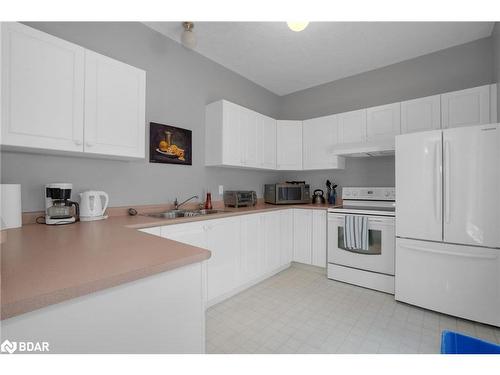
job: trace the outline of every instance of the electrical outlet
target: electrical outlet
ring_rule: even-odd
[[[223,185],[219,185],[218,189],[219,191],[219,195],[223,195],[224,188]]]

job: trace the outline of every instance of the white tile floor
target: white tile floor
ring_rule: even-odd
[[[395,301],[393,296],[375,291],[327,279],[325,274],[311,267],[294,266],[237,295],[207,310],[207,353],[439,353],[441,331],[447,329],[455,330],[500,343],[500,329],[464,320],[422,309]]]

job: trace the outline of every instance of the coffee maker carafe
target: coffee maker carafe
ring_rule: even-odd
[[[57,225],[73,223],[79,219],[79,207],[78,203],[70,200],[72,188],[72,183],[53,183],[45,185],[45,224]],[[75,208],[73,216],[71,209],[73,205]]]

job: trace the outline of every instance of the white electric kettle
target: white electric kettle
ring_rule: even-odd
[[[80,204],[80,221],[89,221],[106,219],[108,216],[104,214],[109,202],[109,198],[108,194],[102,191],[86,191],[80,194],[81,201]],[[104,199],[104,205],[101,198],[101,197],[105,198]]]

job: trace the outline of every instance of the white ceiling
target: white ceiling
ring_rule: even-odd
[[[297,33],[289,30],[285,22],[196,22],[194,30],[197,37],[197,52],[279,95],[284,95],[321,84],[378,68],[485,37],[490,36],[494,25],[494,22],[312,22],[304,31]],[[181,22],[145,22],[147,26],[179,42],[182,29]]]

